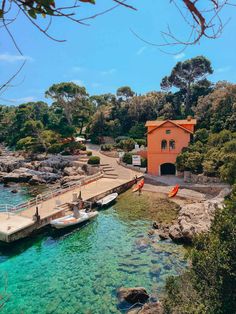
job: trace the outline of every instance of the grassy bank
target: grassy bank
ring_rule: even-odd
[[[175,203],[171,201],[164,195],[160,193],[156,193],[143,191],[141,195],[138,195],[138,193],[134,193],[130,190],[119,196],[119,200],[115,206],[115,207],[119,214],[123,216],[127,219],[150,219],[154,221],[157,221],[164,224],[169,224],[173,222],[177,217],[179,206]]]

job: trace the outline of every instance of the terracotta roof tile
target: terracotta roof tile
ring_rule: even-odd
[[[159,120],[147,121],[145,126],[147,127],[150,126],[159,126],[163,124],[168,121],[173,122],[176,124],[181,125],[196,125],[197,121],[198,120],[194,119],[189,120],[185,119],[186,120]]]

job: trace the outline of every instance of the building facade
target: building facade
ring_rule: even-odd
[[[196,119],[190,119],[183,120],[147,121],[146,125],[147,129],[147,145],[148,173],[152,175],[166,175],[170,174],[175,175],[176,173],[176,165],[175,167],[176,158],[180,153],[184,147],[187,147],[191,139],[191,135],[194,133],[194,129],[196,124]]]

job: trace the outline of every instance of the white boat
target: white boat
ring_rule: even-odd
[[[114,194],[110,194],[107,196],[98,201],[97,202],[98,205],[101,206],[106,206],[113,202],[118,197],[118,193],[112,193]]]
[[[53,220],[50,222],[51,226],[57,229],[63,229],[69,227],[78,225],[82,223],[90,220],[94,218],[98,215],[98,212],[96,211],[90,212],[86,212],[83,210],[82,210],[78,212],[80,214],[78,218],[75,217],[74,214],[71,214],[57,219]]]

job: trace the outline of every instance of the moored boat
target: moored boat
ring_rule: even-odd
[[[100,200],[99,199],[96,203],[98,204],[96,205],[103,206],[107,206],[113,202],[115,201],[118,196],[118,193],[113,193],[111,194],[110,194]]]
[[[75,226],[87,221],[88,221],[94,218],[98,215],[98,213],[97,211],[89,212],[85,212],[84,210],[80,210],[82,211],[79,211],[79,217],[77,218],[72,214],[56,219],[55,219],[50,222],[51,226],[57,229],[63,229],[69,227]]]
[[[177,195],[179,189],[179,185],[177,185],[168,193],[168,197],[170,198],[173,197]]]
[[[133,188],[132,192],[136,192],[142,189],[144,185],[144,179],[143,179]]]

